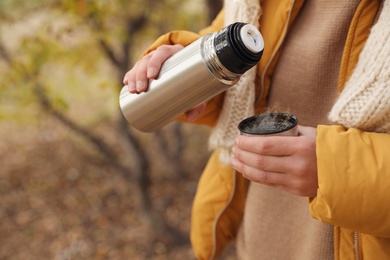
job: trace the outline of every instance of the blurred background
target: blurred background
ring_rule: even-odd
[[[197,31],[207,25],[221,8],[222,0],[34,0],[0,0],[0,254],[1,259],[194,259],[189,243],[190,211],[198,180],[209,155],[207,144],[209,129],[203,126],[173,123],[152,134],[145,134],[131,128],[123,118],[119,109],[118,99],[123,77],[143,51],[160,35],[174,29]]]

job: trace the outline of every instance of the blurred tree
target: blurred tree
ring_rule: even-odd
[[[216,16],[220,11],[223,5],[223,0],[206,0],[206,2],[208,13],[208,21],[211,22]]]
[[[36,116],[31,108],[39,105],[41,111],[49,115],[81,137],[97,151],[98,158],[116,169],[126,181],[138,183],[135,197],[139,199],[139,210],[142,217],[165,242],[175,245],[188,242],[187,238],[174,227],[169,224],[165,217],[155,210],[148,191],[151,183],[152,159],[148,154],[150,143],[142,142],[146,137],[131,129],[119,112],[105,104],[98,106],[89,105],[88,98],[93,98],[99,95],[99,91],[107,93],[107,86],[117,86],[113,96],[117,97],[119,90],[122,86],[122,78],[144,48],[159,35],[173,28],[197,31],[207,23],[202,11],[206,7],[192,1],[172,0],[117,0],[113,1],[65,0],[58,1],[52,0],[27,1],[19,0],[1,0],[0,5],[0,66],[2,79],[0,83],[0,102],[4,107],[12,100],[17,100],[19,109],[25,109],[28,116],[21,116],[17,111],[3,110],[0,114],[0,119],[23,120]],[[177,172],[177,176],[185,177],[185,167],[180,163],[185,135],[179,124],[173,124],[169,131],[161,131],[155,134],[155,144],[159,145],[160,154],[170,165],[165,166]],[[114,147],[94,131],[93,126],[96,121],[111,117],[116,114],[119,132],[122,136],[121,141],[121,151]],[[79,111],[80,107],[72,107],[71,100],[79,98],[81,92],[87,95],[84,109],[96,110],[96,118],[83,118]],[[220,7],[221,1],[206,1],[210,8],[209,20]],[[89,87],[80,87],[87,82]],[[173,132],[175,139],[170,138]]]

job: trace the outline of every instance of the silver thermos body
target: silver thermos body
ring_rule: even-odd
[[[173,121],[180,115],[226,90],[237,82],[241,75],[258,63],[263,53],[264,41],[258,29],[252,25],[244,23],[233,23],[220,31],[205,35],[167,59],[162,66],[158,77],[149,81],[148,90],[143,93],[135,94],[129,93],[127,85],[122,88],[119,99],[120,107],[124,116],[131,126],[143,132],[153,132]]]

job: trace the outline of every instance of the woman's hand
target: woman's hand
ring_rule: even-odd
[[[235,144],[232,149],[233,153],[232,166],[246,178],[255,182],[277,187],[296,195],[310,197],[316,197],[318,186],[316,151],[316,128],[299,126],[299,136],[238,136],[235,140]]]
[[[130,93],[139,93],[147,91],[149,79],[153,79],[157,77],[160,71],[162,64],[171,56],[180,50],[184,47],[181,45],[177,44],[175,45],[163,45],[159,47],[155,50],[146,55],[136,63],[132,69],[126,73],[123,80],[123,84],[127,85]]]
[[[140,60],[136,63],[132,69],[126,73],[123,80],[123,84],[128,86],[129,93],[139,93],[147,91],[148,87],[148,83],[150,79],[155,79],[160,72],[161,67],[164,62],[170,57],[177,52],[184,48],[182,45],[177,44],[175,45],[163,45],[159,47],[155,50],[146,55]],[[187,121],[192,122],[204,111],[206,107],[205,102],[195,108],[185,112]]]

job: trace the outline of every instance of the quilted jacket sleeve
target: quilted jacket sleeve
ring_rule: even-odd
[[[352,230],[380,237],[390,238],[390,148],[390,134],[364,132],[354,128],[346,130],[343,126],[318,126],[317,131],[317,152],[319,187],[317,197],[310,202],[310,208],[312,216],[321,221]]]

